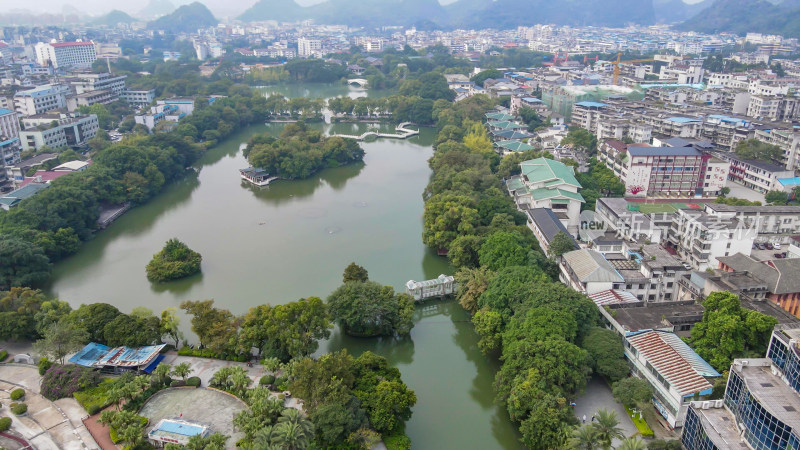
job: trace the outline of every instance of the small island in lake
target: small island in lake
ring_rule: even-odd
[[[167,241],[164,247],[160,252],[156,253],[146,267],[147,276],[148,280],[155,282],[162,282],[175,280],[196,274],[201,271],[201,265],[202,257],[199,253],[192,250],[184,243],[176,238]]]
[[[365,152],[355,140],[338,137],[324,137],[320,131],[308,129],[305,123],[298,122],[285,125],[279,139],[265,134],[253,136],[244,150],[244,155],[252,167],[241,171],[243,179],[260,186],[265,185],[277,178],[282,179],[305,179],[321,169],[335,167],[363,160]]]

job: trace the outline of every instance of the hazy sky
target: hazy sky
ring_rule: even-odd
[[[0,0],[3,11],[18,9],[36,12],[53,12],[60,11],[67,4],[89,14],[96,15],[104,14],[113,9],[118,9],[132,14],[137,12],[146,6],[149,0],[140,0],[134,2],[127,0]],[[236,16],[254,4],[258,0],[201,0],[218,18]],[[325,0],[294,0],[305,6],[319,3]],[[174,6],[190,3],[195,0],[170,0]],[[456,0],[438,0],[444,5]],[[683,0],[687,3],[695,3],[702,0]]]

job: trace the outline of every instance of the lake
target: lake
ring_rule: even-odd
[[[422,245],[423,192],[431,174],[427,161],[433,152],[434,129],[422,129],[420,135],[406,140],[382,139],[362,144],[367,153],[362,163],[321,171],[308,179],[295,181],[280,180],[263,189],[243,183],[237,170],[248,166],[239,146],[256,133],[279,134],[283,124],[256,125],[240,130],[210,150],[195,164],[196,172],[171,185],[147,204],[134,208],[86,244],[77,254],[55,265],[49,292],[77,307],[80,303],[107,302],[125,312],[142,305],[158,313],[185,300],[215,299],[216,305],[243,315],[250,307],[265,303],[279,304],[311,296],[325,297],[341,283],[343,269],[353,261],[367,268],[371,279],[403,290],[406,281],[432,278],[453,271],[447,261]],[[494,403],[493,381],[496,365],[480,353],[468,314],[453,300],[432,302],[417,306],[414,329],[406,339],[352,338],[335,331],[329,340],[320,344],[320,352],[348,349],[355,356],[368,349],[384,356],[401,370],[405,382],[417,393],[418,401],[406,430],[416,448],[489,449],[519,448],[518,434],[503,409]],[[166,284],[152,284],[146,279],[144,266],[171,237],[177,237],[203,255],[202,275]],[[339,85],[297,85],[286,87],[262,88],[262,92],[325,98],[338,95],[364,96],[367,92]],[[394,130],[394,126],[359,124],[319,124],[311,125],[328,133],[359,134],[370,129]],[[189,318],[182,318],[182,327],[189,336]]]

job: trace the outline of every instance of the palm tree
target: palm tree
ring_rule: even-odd
[[[275,434],[273,426],[266,426],[255,434],[253,441],[252,448],[263,449],[269,449],[277,445],[274,440]]]
[[[647,450],[646,444],[641,440],[635,437],[629,438],[623,438],[620,445],[618,446],[616,450]]]
[[[168,364],[161,363],[155,368],[152,373],[154,377],[155,377],[159,384],[163,384],[169,376],[172,370],[172,366]]]
[[[242,396],[245,392],[247,388],[252,382],[252,381],[246,372],[243,369],[241,372],[237,372],[232,375],[230,379],[231,390],[238,396]]]
[[[597,442],[601,444],[605,448],[611,448],[612,439],[620,439],[624,438],[623,430],[618,426],[619,424],[616,413],[605,409],[600,409],[595,415],[596,420],[591,425],[597,433]]]
[[[192,370],[190,364],[186,362],[184,362],[174,366],[172,370],[172,374],[181,378],[182,378],[184,382]]]
[[[598,449],[598,434],[595,428],[590,425],[583,425],[575,428],[572,433],[569,442],[570,448],[580,450],[594,450]]]
[[[282,445],[285,449],[296,450],[305,449],[310,444],[314,437],[314,426],[309,420],[305,418],[301,412],[292,408],[287,408],[282,412],[280,417],[273,430],[274,437],[272,441]]]

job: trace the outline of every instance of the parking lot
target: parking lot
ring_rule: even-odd
[[[780,249],[763,249],[754,247],[751,252],[751,256],[755,259],[760,261],[764,261],[769,260],[778,259],[777,254],[786,253],[789,244],[783,244]]]

